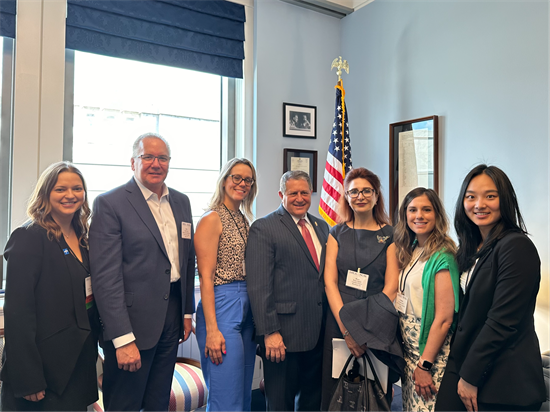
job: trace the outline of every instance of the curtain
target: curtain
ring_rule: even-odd
[[[15,24],[16,20],[16,0],[0,0],[0,36],[15,38],[16,28]]]
[[[68,0],[68,8],[66,30],[66,48],[110,56],[212,73],[228,77],[242,78],[242,61],[244,57],[244,31],[245,13],[244,6],[222,0]]]

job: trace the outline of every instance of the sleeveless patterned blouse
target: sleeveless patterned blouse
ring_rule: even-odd
[[[222,204],[212,210],[219,214],[222,225],[222,233],[219,240],[216,270],[214,280],[214,286],[226,284],[236,281],[245,281],[244,265],[245,249],[249,231],[249,222],[240,211],[231,211]]]

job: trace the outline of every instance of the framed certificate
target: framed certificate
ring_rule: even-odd
[[[312,182],[313,192],[317,192],[317,158],[318,152],[309,150],[299,149],[286,149],[285,147],[283,158],[283,173],[290,171],[295,171],[299,170],[308,173]]]

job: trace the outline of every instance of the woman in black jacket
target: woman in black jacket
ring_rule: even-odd
[[[27,212],[31,220],[13,232],[8,242],[4,253],[7,263],[5,306],[5,339],[4,364],[1,375],[2,385],[2,410],[83,410],[98,399],[96,374],[97,342],[99,330],[99,316],[92,295],[88,259],[87,240],[90,211],[86,198],[86,187],[81,172],[68,162],[60,162],[52,165],[43,172],[31,197]]]
[[[440,411],[517,410],[537,411],[545,397],[545,393],[539,344],[535,330],[533,317],[540,280],[540,260],[535,246],[526,235],[526,231],[512,184],[504,172],[495,166],[478,165],[465,177],[457,203],[455,215],[455,227],[459,241],[458,262],[464,296],[460,306],[457,328],[452,341],[448,364],[437,398],[436,409]]]

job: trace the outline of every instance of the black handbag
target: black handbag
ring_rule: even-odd
[[[366,351],[361,358],[363,362],[363,369],[366,375],[367,367],[366,369],[365,358],[367,360],[375,380],[373,381],[361,375],[358,383],[354,381],[357,379],[352,378],[346,373],[348,365],[354,356],[350,355],[340,375],[336,388],[329,405],[328,411],[338,412],[345,411],[391,411],[391,406],[383,390],[372,363]]]

